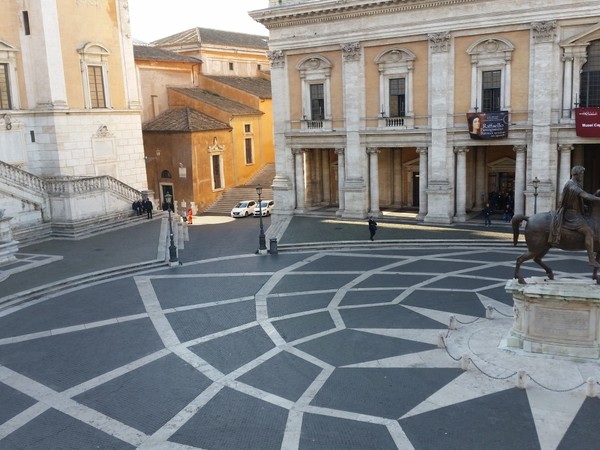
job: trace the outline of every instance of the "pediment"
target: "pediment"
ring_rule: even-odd
[[[328,59],[321,55],[316,55],[305,58],[298,63],[297,69],[301,71],[311,71],[328,70],[332,67],[332,63]]]
[[[600,23],[598,23],[583,32],[562,41],[561,40],[560,46],[581,46],[579,45],[587,46],[591,41],[600,40]]]

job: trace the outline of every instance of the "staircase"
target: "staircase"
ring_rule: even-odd
[[[229,215],[232,208],[239,202],[245,200],[251,200],[258,201],[256,190],[256,186],[260,184],[263,188],[261,199],[272,199],[272,192],[271,187],[275,174],[275,164],[268,164],[263,167],[255,176],[254,178],[244,185],[227,189],[220,198],[203,212],[209,214]]]

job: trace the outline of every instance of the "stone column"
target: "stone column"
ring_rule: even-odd
[[[306,191],[305,186],[304,149],[299,148],[295,148],[291,151],[293,151],[295,163],[294,165],[295,169],[295,211],[298,213],[304,213],[305,209],[305,193]]]
[[[556,202],[560,201],[560,196],[562,193],[562,189],[567,181],[570,179],[571,165],[571,153],[574,149],[573,145],[565,144],[567,145],[559,145],[558,150],[560,154],[560,170],[558,183],[557,190],[557,195]]]
[[[475,179],[476,199],[475,201],[476,209],[481,210],[487,201],[487,178],[486,155],[485,149],[477,146],[474,150],[476,159],[475,166]]]
[[[563,101],[561,115],[561,122],[570,122],[571,118],[572,91],[573,71],[573,63],[574,57],[571,55],[563,55],[562,59],[563,63]]]
[[[137,78],[137,72],[134,58],[133,47],[133,40],[131,34],[128,1],[119,2],[119,23],[121,31],[122,59],[122,63],[123,79],[125,83],[125,87],[127,98],[127,104],[130,109],[141,109],[141,104],[139,96],[139,92]]]
[[[430,105],[431,145],[429,149],[429,174],[427,194],[428,212],[424,222],[451,223],[453,214],[453,207],[452,188],[450,182],[453,158],[450,158],[447,133],[448,129],[448,112],[453,108],[449,96],[452,95],[454,79],[452,75],[450,51],[451,45],[451,36],[446,31],[429,35],[430,53],[429,66],[436,69],[430,72]]]
[[[339,207],[336,216],[342,217],[345,207],[345,197],[344,193],[345,179],[345,148],[336,148],[335,152],[338,158],[338,199]]]
[[[532,61],[530,65],[532,77],[530,82],[531,90],[530,97],[532,101],[529,108],[532,113],[532,135],[530,153],[531,168],[528,172],[530,180],[538,176],[541,181],[537,199],[537,211],[546,211],[552,209],[554,196],[552,191],[557,167],[555,148],[551,143],[552,101],[556,93],[552,88],[556,72],[554,62],[554,56],[556,21],[538,22],[531,25],[533,43],[531,55]]]
[[[57,2],[53,1],[46,2],[28,2],[28,8],[32,31],[31,35],[21,39],[23,59],[25,65],[24,70],[27,85],[29,85],[27,102],[40,110],[59,110],[68,108],[65,74],[62,68],[64,64],[61,43],[61,35],[58,14]]]
[[[285,132],[290,123],[289,94],[289,84],[285,67],[286,56],[282,50],[275,50],[267,52],[271,68],[271,92],[280,100],[272,104],[273,114],[275,161],[275,175],[272,186],[274,202],[276,206],[273,220],[278,220],[278,216],[286,218],[292,214],[296,206],[296,201],[294,189],[294,153],[286,139]]]
[[[376,217],[380,217],[379,200],[379,183],[378,160],[379,148],[367,148],[367,152],[369,156],[369,177],[370,199],[369,215]]]
[[[416,151],[419,155],[419,211],[417,217],[418,220],[423,220],[427,213],[427,191],[428,169],[428,147],[417,147]]]
[[[342,67],[343,89],[344,117],[346,136],[346,149],[345,156],[347,163],[347,167],[344,190],[345,200],[345,208],[343,212],[343,217],[360,218],[366,217],[369,199],[365,182],[368,175],[367,168],[367,157],[360,140],[361,118],[365,116],[364,97],[364,77],[361,46],[357,41],[341,45],[343,63]]]
[[[466,221],[466,155],[469,151],[469,147],[455,147],[454,151],[457,159],[456,166],[456,204],[455,221],[462,222]]]
[[[526,153],[527,149],[526,145],[517,145],[512,148],[516,154],[515,175],[514,204],[514,214],[525,214],[525,199],[524,195],[526,175],[525,170]]]

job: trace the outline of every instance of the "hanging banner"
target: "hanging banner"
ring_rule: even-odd
[[[582,137],[600,137],[600,107],[589,107],[587,108],[576,108],[575,111],[576,135]]]
[[[474,113],[467,113],[467,118],[470,136],[473,139],[480,139],[484,140],[495,139],[502,139],[508,137],[508,111],[495,111],[497,112]]]

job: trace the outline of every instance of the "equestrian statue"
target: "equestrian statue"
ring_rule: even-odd
[[[583,176],[585,170],[583,166],[574,166],[571,171],[571,179],[565,183],[562,193],[559,210],[535,214],[531,216],[515,215],[512,220],[513,236],[513,245],[517,245],[519,234],[519,228],[523,220],[527,222],[524,232],[528,252],[517,258],[514,275],[521,285],[526,283],[519,270],[523,262],[531,259],[545,270],[548,279],[553,280],[554,276],[551,268],[541,261],[551,248],[557,248],[569,251],[586,250],[589,264],[593,269],[592,277],[599,285],[598,269],[600,265],[600,190],[596,191],[596,195],[589,194],[582,188]]]

